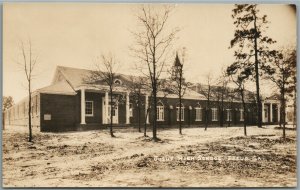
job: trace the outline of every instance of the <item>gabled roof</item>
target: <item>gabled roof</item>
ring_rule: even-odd
[[[91,86],[91,88],[96,88],[100,90],[108,90],[107,84],[106,86],[104,82],[103,84],[91,85],[85,83],[85,79],[89,77],[92,73],[93,71],[91,70],[75,68],[60,66],[58,66],[56,70],[54,78],[51,85],[47,87],[43,88],[43,90],[47,90],[53,92],[57,92],[61,91],[63,93],[74,93],[75,91],[76,90],[82,86]],[[117,73],[116,75],[118,79],[122,80],[122,85],[116,87],[115,90],[125,91],[126,87],[126,86],[135,81],[140,81],[142,77],[145,81],[148,81],[146,77],[144,77],[128,75]],[[197,99],[201,100],[206,98],[192,89],[187,89],[185,93],[184,98],[189,99]],[[173,98],[177,97],[176,94],[168,94],[167,97]],[[164,96],[164,92],[159,92],[158,95]],[[66,87],[66,90],[61,89]]]
[[[278,94],[271,94],[273,95],[266,97],[261,98],[266,101],[271,100],[280,100],[280,95]]]
[[[61,81],[61,77],[67,81],[72,87],[74,89],[84,84],[84,79],[90,75],[92,71],[91,70],[74,68],[61,66],[58,66],[56,70],[55,76],[52,83],[53,84],[59,81]]]
[[[86,81],[88,77],[92,74],[93,70],[84,69],[74,68],[62,66],[58,66],[56,72],[55,76],[52,83],[53,84],[61,80],[59,79],[61,76],[73,87],[71,88],[75,89],[83,85],[86,85]],[[123,82],[121,83],[125,85],[133,81],[141,80],[139,78],[139,77],[117,73],[116,76],[118,77],[115,77]],[[102,84],[105,85],[105,83]]]
[[[75,95],[76,93],[70,85],[71,84],[69,84],[65,81],[60,81],[56,83],[36,90],[36,92],[42,93],[57,94],[71,95]]]

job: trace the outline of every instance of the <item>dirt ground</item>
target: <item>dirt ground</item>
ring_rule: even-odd
[[[3,132],[3,187],[10,187],[295,187],[297,183],[296,174],[296,130],[287,130],[287,141],[283,142],[281,138],[282,132],[273,126],[265,126],[264,128],[248,127],[248,137],[243,137],[243,128],[239,127],[219,128],[210,128],[206,131],[202,128],[184,128],[182,137],[176,128],[157,132],[161,142],[152,142],[150,138],[144,138],[142,133],[123,130],[115,130],[116,138],[111,138],[107,131],[96,131],[64,133],[46,133],[34,132],[34,142],[29,144],[26,140],[27,136],[27,129],[22,127],[7,127]]]

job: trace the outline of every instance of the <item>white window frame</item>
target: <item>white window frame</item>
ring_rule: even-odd
[[[184,106],[182,103],[181,110],[181,121],[184,121]],[[176,109],[176,116],[178,122],[179,120],[179,106],[177,106]]]
[[[242,109],[240,109],[240,121],[244,121],[244,110]]]
[[[202,108],[200,107],[195,107],[195,121],[202,121]]]
[[[85,116],[90,117],[94,116],[94,110],[93,101],[85,101]],[[90,114],[87,113],[87,107],[88,109],[87,103],[91,103],[91,109],[92,113]]]
[[[216,108],[212,108],[212,121],[218,121],[218,109]]]
[[[226,113],[227,111],[226,116],[226,121],[232,121],[232,114],[231,109],[226,109]]]
[[[157,103],[161,105],[157,105],[157,121],[164,121],[164,106],[161,102]]]

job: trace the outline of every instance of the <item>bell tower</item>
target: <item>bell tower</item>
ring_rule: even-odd
[[[176,51],[176,55],[175,59],[174,64],[172,67],[171,79],[174,80],[178,80],[180,79],[180,74],[182,74],[183,63],[182,65],[178,56],[178,54]],[[181,76],[182,78],[182,82],[186,81],[185,80],[183,77],[184,76]]]

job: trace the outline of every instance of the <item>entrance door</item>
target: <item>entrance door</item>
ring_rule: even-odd
[[[113,110],[112,117],[113,115],[113,124],[118,124],[118,104],[116,105],[111,106],[111,104],[109,104],[108,108],[108,112],[106,115],[105,102],[104,98],[103,97],[102,103],[103,107],[102,105],[102,110],[103,116],[102,114],[103,122],[104,124],[106,120],[104,119],[107,118],[107,124],[110,124],[111,114],[111,107],[115,108]]]
[[[111,115],[111,107],[113,108],[112,114],[113,118],[111,119],[113,119],[113,123],[116,124],[118,124],[118,105],[114,106],[112,106],[110,105],[108,108],[108,123],[110,123]]]
[[[264,110],[264,114],[263,118],[264,116],[263,121],[268,122],[269,122],[268,117],[269,119],[268,114],[269,116],[269,110],[267,106],[265,106]]]

